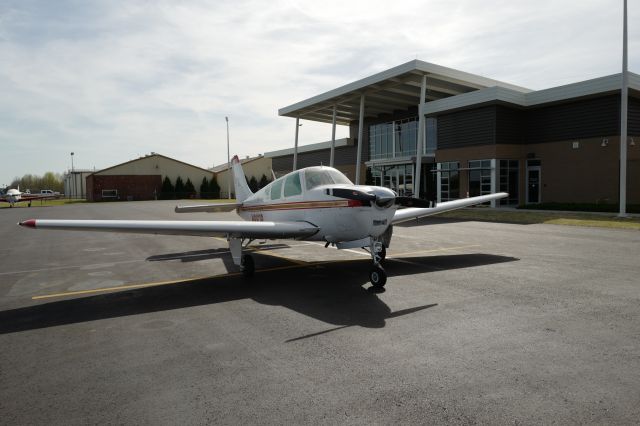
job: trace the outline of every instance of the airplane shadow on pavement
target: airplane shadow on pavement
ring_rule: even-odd
[[[254,277],[248,280],[239,275],[235,275],[180,281],[175,283],[62,300],[0,312],[0,334],[4,334],[105,319],[219,303],[248,298],[262,304],[282,306],[338,327],[327,331],[352,326],[371,328],[385,327],[386,320],[420,311],[438,305],[432,303],[394,312],[373,292],[367,290],[370,260],[364,258],[347,262],[312,263],[278,270],[264,271],[257,269]],[[387,285],[391,292],[394,277],[514,261],[518,258],[485,254],[460,254],[454,255],[396,258],[386,260],[385,266],[389,277]],[[256,262],[260,266],[259,257],[266,256],[255,252]]]

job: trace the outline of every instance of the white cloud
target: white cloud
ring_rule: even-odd
[[[549,0],[529,1],[413,1],[394,4],[378,1],[355,2],[237,1],[133,2],[42,2],[17,1],[0,8],[0,134],[3,157],[16,161],[2,166],[0,185],[8,182],[16,175],[64,170],[70,166],[69,152],[74,151],[76,167],[102,168],[154,150],[203,167],[226,161],[226,131],[224,116],[229,116],[232,151],[246,156],[293,145],[294,120],[277,116],[277,109],[415,58],[537,89],[620,72],[621,2],[606,0],[560,3]],[[640,58],[633,53],[640,48],[640,8],[629,4],[630,69],[638,71]],[[305,121],[300,134],[302,144],[329,139],[331,126]]]

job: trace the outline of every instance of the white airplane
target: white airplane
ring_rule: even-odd
[[[32,194],[29,192],[21,192],[18,185],[18,189],[10,189],[4,194],[0,196],[0,202],[6,202],[10,204],[10,207],[14,207],[15,204],[19,202],[28,202],[28,206],[31,207],[32,200],[57,198],[55,194]]]
[[[18,223],[24,227],[42,229],[79,230],[176,235],[212,236],[226,237],[234,264],[240,267],[246,277],[254,273],[254,262],[252,256],[241,251],[255,239],[294,239],[326,242],[325,248],[331,244],[339,249],[364,248],[371,254],[373,264],[369,276],[372,285],[379,288],[385,285],[387,277],[381,263],[391,242],[393,225],[409,220],[486,202],[506,197],[507,193],[498,193],[440,203],[436,206],[431,202],[414,198],[397,196],[395,192],[385,187],[355,185],[341,172],[333,168],[320,166],[297,170],[277,179],[254,194],[249,188],[239,160],[236,155],[231,161],[237,203],[176,206],[176,213],[236,211],[245,221],[170,221],[148,220],[61,220],[31,219]]]

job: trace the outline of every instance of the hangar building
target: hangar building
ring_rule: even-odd
[[[203,177],[212,180],[213,172],[155,153],[92,173],[86,179],[87,200],[91,201],[114,200],[150,200],[158,198],[160,194],[164,178],[168,176],[174,186],[179,176],[185,182],[190,179],[198,194]]]
[[[362,184],[366,179],[405,194],[419,193],[420,197],[441,201],[502,191],[510,192],[509,198],[498,201],[503,205],[521,205],[545,202],[584,203],[617,203],[619,198],[619,180],[621,73],[538,91],[421,61],[415,60],[279,109],[279,115],[296,118],[296,128],[300,119],[350,126],[350,138],[345,142],[336,142],[335,165],[345,170],[351,179]],[[628,127],[627,200],[629,204],[640,204],[640,75],[629,72]],[[302,146],[298,152],[298,168],[329,159],[329,142],[306,151]],[[293,153],[293,149],[267,154],[273,157],[273,167],[277,170],[292,169]]]

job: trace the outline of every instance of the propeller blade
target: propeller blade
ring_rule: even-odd
[[[335,188],[327,190],[327,192],[331,191],[331,195],[342,198],[347,199],[365,202],[369,202],[377,200],[375,194],[370,194],[360,191],[351,189],[341,188]]]
[[[403,196],[399,196],[395,198],[395,203],[402,206],[407,207],[428,208],[434,206],[434,203],[432,201],[416,198]]]

